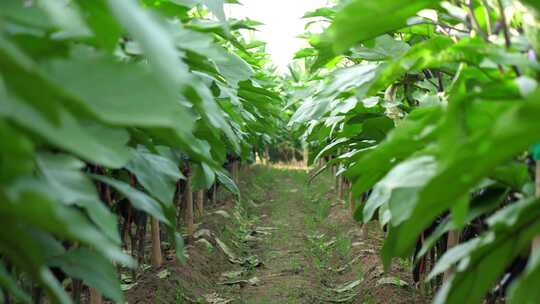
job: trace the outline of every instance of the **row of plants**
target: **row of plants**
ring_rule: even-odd
[[[198,207],[202,209],[205,192],[214,197],[217,184],[239,196],[235,182],[229,176],[237,177],[239,160],[251,161],[285,132],[280,110],[283,106],[278,77],[269,65],[264,43],[246,38],[242,31],[252,31],[258,23],[251,20],[227,20],[223,4],[238,2],[218,0],[114,0],[72,1],[38,0],[33,1],[1,0],[0,5],[0,212],[0,298],[5,303],[40,303],[45,296],[52,303],[81,302],[83,286],[91,287],[89,302],[100,303],[103,297],[119,303],[124,303],[117,269],[125,267],[135,268],[145,262],[146,226],[151,221],[152,265],[158,268],[162,262],[162,237],[166,235],[179,260],[184,260],[183,242],[193,237],[193,192],[199,193]],[[187,229],[183,238],[180,228]]]
[[[428,281],[437,291],[433,303],[475,303],[505,300],[509,303],[536,303],[540,295],[537,287],[540,281],[540,251],[533,242],[540,233],[540,200],[536,195],[538,191],[540,148],[536,143],[540,140],[540,92],[536,86],[540,69],[537,59],[540,45],[538,14],[540,7],[537,1],[476,0],[436,1],[381,0],[377,1],[351,0],[337,2],[304,15],[310,19],[305,37],[310,45],[296,54],[297,61],[290,67],[289,99],[299,107],[289,122],[309,145],[311,164],[326,159],[322,168],[335,167],[338,178],[346,180],[341,184],[350,184],[353,198],[354,218],[364,224],[375,219],[387,234],[381,253],[382,262],[388,268],[394,258],[410,258],[414,261],[413,274],[416,281]],[[321,33],[309,29],[313,24],[326,29]]]

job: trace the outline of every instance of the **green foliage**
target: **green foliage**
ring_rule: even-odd
[[[0,221],[7,226],[0,233],[0,287],[14,300],[29,303],[29,297],[22,281],[28,280],[44,288],[51,303],[68,303],[72,302],[50,269],[57,266],[68,276],[98,290],[106,297],[118,303],[124,302],[114,265],[134,267],[135,261],[122,251],[118,227],[119,218],[113,212],[124,202],[160,221],[173,241],[179,258],[183,258],[183,242],[176,228],[176,202],[177,183],[184,178],[182,171],[189,166],[193,172],[193,190],[211,188],[217,181],[236,194],[239,190],[223,168],[227,158],[254,159],[253,151],[262,151],[265,145],[274,143],[283,132],[283,121],[279,118],[282,99],[277,77],[269,67],[264,42],[245,40],[237,29],[253,29],[258,23],[251,21],[228,21],[223,4],[237,1],[165,1],[73,0],[63,4],[53,0],[29,1],[7,0],[0,3],[0,163]]]
[[[375,219],[389,231],[381,255],[386,268],[395,257],[418,259],[445,242],[448,231],[464,232],[460,244],[447,250],[432,270],[430,280],[449,270],[453,273],[439,290],[434,301],[438,303],[479,303],[508,273],[507,269],[518,256],[527,257],[533,237],[539,234],[538,201],[534,200],[527,151],[537,161],[540,135],[538,76],[538,64],[536,60],[538,20],[536,12],[517,2],[493,1],[467,1],[456,4],[437,1],[353,1],[341,1],[333,7],[306,14],[305,18],[324,17],[330,24],[323,34],[305,33],[312,46],[297,53],[299,70],[295,70],[290,80],[297,92],[292,95],[297,109],[289,123],[310,144],[310,162],[326,158],[326,167],[337,165],[339,172],[352,182],[353,195],[369,197],[355,209],[355,219],[364,222]],[[507,291],[509,303],[533,303],[538,298],[532,284],[538,283],[538,250],[533,250],[524,273],[510,274],[518,277]],[[534,1],[522,2],[536,8]],[[515,29],[527,28],[527,34]]]

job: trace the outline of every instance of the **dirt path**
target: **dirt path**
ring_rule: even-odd
[[[240,301],[247,303],[296,303],[300,300],[311,303],[315,294],[312,282],[314,273],[307,256],[306,250],[309,250],[305,226],[312,218],[305,215],[311,210],[306,210],[305,199],[309,192],[304,188],[305,178],[305,172],[296,170],[279,170],[271,171],[261,170],[246,189],[250,189],[261,187],[264,193],[264,197],[257,197],[258,191],[245,191],[246,198],[260,202],[260,208],[249,208],[254,214],[259,213],[261,226],[272,228],[271,235],[264,237],[258,246],[253,249],[253,253],[261,257],[264,266],[256,269],[253,275],[260,279],[260,284],[239,290]],[[273,186],[269,189],[260,186],[268,184]]]
[[[333,189],[334,181],[330,176],[322,176],[309,185],[305,185],[309,175],[303,170],[258,168],[248,174],[251,178],[243,179],[246,183],[242,185],[245,198],[259,204],[260,208],[249,208],[250,212],[261,219],[255,224],[276,228],[269,237],[263,238],[252,252],[260,257],[264,264],[251,274],[260,280],[256,286],[247,286],[232,294],[233,298],[239,299],[239,303],[316,303],[333,302],[364,303],[421,303],[421,298],[415,295],[415,291],[399,285],[411,286],[406,263],[396,265],[389,275],[384,275],[377,254],[380,241],[376,226],[372,228],[369,240],[364,240],[359,226],[353,222],[347,209],[343,202],[336,199]]]
[[[216,304],[235,303],[424,303],[425,301],[412,286],[408,262],[396,261],[389,273],[384,273],[377,255],[380,247],[381,237],[376,227],[371,227],[368,239],[363,239],[360,227],[353,222],[344,203],[336,199],[332,188],[334,183],[331,177],[323,175],[309,186],[305,185],[309,174],[303,170],[255,166],[243,172],[240,187],[242,194],[242,203],[238,205],[224,197],[221,201],[226,201],[200,219],[199,230],[203,232],[195,246],[188,247],[188,264],[180,265],[173,259],[166,267],[171,273],[166,279],[156,280],[155,275],[163,270],[150,271],[142,276],[138,287],[128,293],[129,303],[159,303],[212,303]]]

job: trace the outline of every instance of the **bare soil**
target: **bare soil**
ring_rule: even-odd
[[[242,194],[241,203],[236,203],[233,197],[226,193],[220,193],[219,204],[208,208],[205,215],[198,218],[199,242],[186,247],[187,261],[183,264],[174,259],[173,253],[169,251],[167,261],[161,269],[148,269],[137,278],[137,285],[125,292],[128,303],[212,303],[216,304],[235,303],[427,303],[428,299],[415,288],[410,275],[410,264],[406,261],[395,261],[389,271],[385,273],[378,255],[382,242],[383,235],[376,225],[369,226],[367,238],[358,224],[353,221],[345,203],[336,198],[333,178],[323,174],[307,186],[308,172],[299,168],[252,166],[242,170],[239,184]],[[219,246],[218,241],[224,243],[236,258],[236,263],[231,262],[231,257]],[[201,239],[213,245],[209,248]]]

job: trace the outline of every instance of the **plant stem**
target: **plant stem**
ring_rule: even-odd
[[[101,304],[102,302],[102,297],[101,293],[99,293],[96,289],[92,288],[90,288],[90,296],[89,303],[92,304]]]
[[[509,31],[505,14],[503,5],[501,0],[497,1],[501,17],[501,20],[503,29],[503,33],[505,41],[505,45],[508,51],[509,48],[510,50],[511,45],[511,41]],[[516,65],[512,65],[512,68],[518,77],[519,76],[521,75]]]
[[[488,39],[492,34],[492,26],[489,12],[489,8],[488,4],[486,0],[482,0],[483,7],[484,9],[484,13],[486,17],[486,28]]]
[[[474,13],[474,9],[473,5],[472,0],[468,0],[467,3],[467,10],[471,23],[473,29],[478,32],[478,34],[482,37],[484,41],[489,42],[487,35],[485,34],[481,28],[479,23]]]
[[[185,218],[187,226],[187,236],[186,243],[190,245],[193,241],[194,228],[193,207],[193,193],[191,189],[192,187],[192,177],[191,166],[188,170],[186,177],[187,179],[185,193],[186,211]]]
[[[199,215],[202,216],[204,213],[204,190],[199,190],[197,193],[197,207]]]
[[[160,243],[160,229],[159,222],[156,218],[152,218],[151,221],[152,244],[152,256],[151,258],[153,268],[157,268],[161,267],[162,263],[162,255]]]
[[[505,45],[507,49],[510,48],[511,44],[511,42],[509,32],[507,25],[507,22],[506,17],[504,12],[504,8],[501,0],[499,0],[497,1],[502,23],[504,39],[505,39]]]

